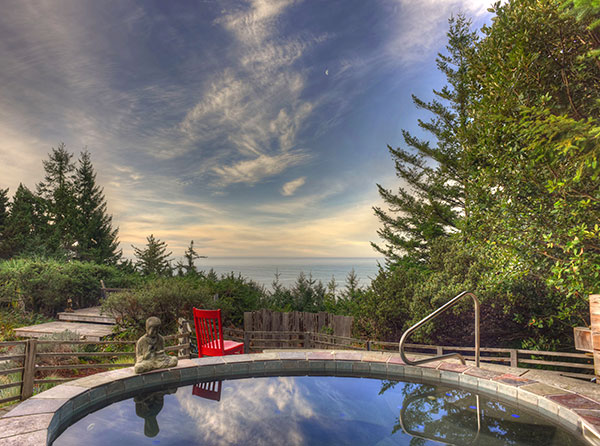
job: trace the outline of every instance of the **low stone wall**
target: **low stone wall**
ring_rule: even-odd
[[[0,419],[0,445],[23,446],[50,444],[68,426],[90,412],[133,395],[141,389],[148,390],[190,384],[199,380],[226,379],[256,376],[301,375],[332,375],[372,377],[397,380],[410,379],[434,384],[438,383],[473,391],[527,407],[571,431],[583,435],[590,444],[600,445],[600,386],[559,376],[550,372],[506,367],[486,364],[483,369],[454,362],[436,362],[417,367],[405,365],[398,354],[367,352],[297,350],[293,351],[268,351],[264,353],[181,360],[177,367],[136,375],[131,368],[100,373],[54,387],[21,403]]]

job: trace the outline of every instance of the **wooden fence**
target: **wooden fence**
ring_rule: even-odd
[[[31,339],[23,341],[0,342],[0,404],[25,399],[32,395],[36,387],[61,383],[102,370],[133,366],[135,341],[64,341]],[[398,352],[398,343],[368,340],[306,331],[245,331],[240,329],[224,328],[224,338],[244,342],[246,353],[259,352],[265,349],[324,349],[386,351]],[[483,363],[497,363],[513,367],[539,368],[553,371],[562,375],[586,379],[593,379],[593,357],[588,354],[497,348],[481,348],[481,359]],[[165,337],[167,351],[176,352],[180,358],[196,357],[197,353],[193,322],[180,319],[178,334]],[[406,344],[406,352],[426,355],[438,355],[458,351],[468,359],[474,359],[474,347],[437,346],[418,344]],[[68,376],[49,378],[48,375],[59,371],[68,371]],[[2,397],[6,389],[18,389],[12,396]],[[87,358],[88,363],[73,363],[73,357],[78,360]]]
[[[302,332],[325,333],[332,334],[338,336],[347,337],[351,336],[353,317],[336,315],[325,312],[314,313],[304,312],[278,312],[265,309],[257,311],[244,313],[244,331],[252,332],[256,331],[275,332]]]
[[[329,349],[383,351],[398,352],[399,344],[395,342],[388,342],[331,335],[323,333],[292,331],[247,331],[239,329],[224,328],[224,338],[245,343],[244,352],[249,353],[259,352],[265,349]],[[590,379],[594,377],[593,355],[584,353],[557,352],[502,348],[480,348],[480,358],[482,362],[501,364],[517,368],[538,368],[556,372],[562,375],[583,379]],[[468,360],[475,360],[474,347],[424,345],[426,344],[406,344],[406,352],[432,356],[457,352],[461,354]],[[180,343],[189,343],[192,349],[191,353],[193,357],[197,355],[196,341],[193,326],[193,321],[186,321],[181,318],[180,323],[186,323],[185,332],[190,331],[189,337],[180,339]]]
[[[34,389],[42,386],[62,383],[104,370],[133,366],[135,354],[135,341],[70,341],[56,340],[31,339],[24,341],[0,342],[0,404],[29,398],[34,393]],[[184,332],[177,335],[165,336],[166,352],[177,352],[180,357],[190,357],[189,336]],[[7,389],[15,389],[10,396],[3,396]],[[64,376],[54,377],[47,377],[58,373]],[[82,364],[81,360],[87,361]]]

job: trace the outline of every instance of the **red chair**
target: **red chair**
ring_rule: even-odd
[[[193,307],[193,313],[198,349],[198,356],[220,356],[234,354],[243,354],[244,343],[235,342],[223,339],[223,335],[221,317],[221,310],[201,310]]]

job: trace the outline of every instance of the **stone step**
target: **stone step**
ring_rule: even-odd
[[[67,330],[78,334],[83,339],[91,341],[99,341],[103,338],[113,333],[113,325],[76,322],[55,321],[31,326],[21,327],[14,329],[15,335],[19,337],[34,338],[38,338],[42,336],[63,332]]]
[[[115,318],[108,314],[102,314],[101,307],[93,307],[75,310],[72,312],[64,312],[58,313],[58,319],[61,321],[86,322],[104,324],[109,324],[113,325],[116,323]]]

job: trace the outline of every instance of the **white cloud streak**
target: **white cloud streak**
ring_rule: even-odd
[[[288,182],[283,185],[281,193],[285,196],[290,196],[294,194],[297,190],[299,188],[304,185],[306,181],[306,177],[301,177],[294,180]]]
[[[395,17],[398,23],[395,27],[397,33],[388,43],[385,57],[389,56],[404,65],[430,59],[432,52],[439,51],[446,41],[447,21],[450,16],[462,12],[469,17],[476,18],[482,16],[492,4],[492,0],[422,0],[418,1],[408,0],[396,0]]]
[[[284,36],[279,33],[279,18],[296,3],[289,0],[276,1],[254,0],[249,2],[247,8],[226,13],[215,21],[235,37],[235,50],[240,56],[238,65],[230,67],[220,74],[211,82],[198,103],[189,111],[178,127],[191,144],[202,145],[221,144],[220,153],[214,156],[209,171],[217,176],[216,186],[223,187],[237,183],[253,185],[264,179],[281,174],[290,167],[309,160],[309,153],[297,147],[297,136],[317,104],[300,99],[306,82],[301,71],[293,67],[293,63],[322,38],[304,38]],[[222,141],[227,141],[227,145],[223,148]]]

